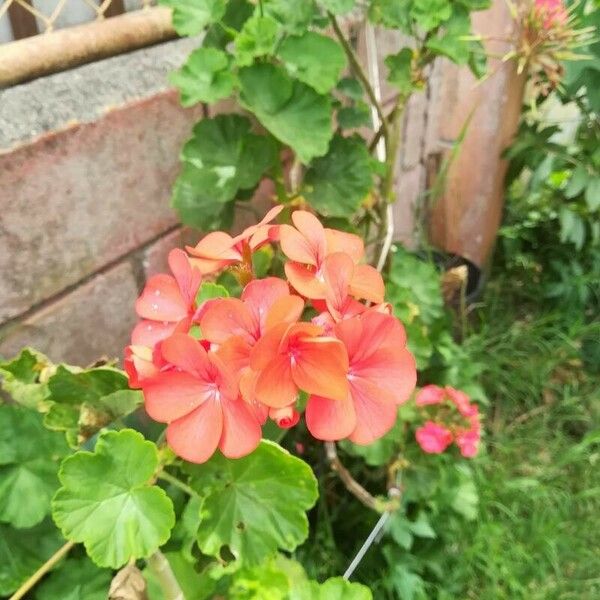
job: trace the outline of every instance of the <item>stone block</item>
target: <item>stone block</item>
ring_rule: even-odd
[[[121,357],[124,346],[128,343],[131,330],[137,321],[134,309],[134,302],[139,292],[132,266],[127,260],[97,275],[73,291],[68,293],[22,320],[5,325],[0,331],[0,355],[7,357],[17,354],[23,346],[32,346],[46,354],[55,362],[61,361],[84,366],[103,356]]]
[[[176,224],[176,216],[169,205],[172,185],[179,168],[178,154],[198,115],[198,110],[185,110],[180,108],[175,91],[165,91],[145,100],[132,103],[111,112],[93,123],[74,125],[63,131],[45,135],[35,141],[0,156],[0,187],[2,191],[0,223],[0,322],[18,315],[142,245]]]

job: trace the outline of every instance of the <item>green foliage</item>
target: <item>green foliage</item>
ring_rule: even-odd
[[[106,600],[112,576],[110,571],[106,569],[101,569],[94,565],[89,559],[85,558],[69,558],[55,571],[36,588],[35,596],[36,600]]]
[[[191,106],[200,102],[207,102],[211,103],[230,96],[234,87],[235,80],[230,67],[227,54],[215,48],[199,48],[190,54],[185,64],[177,71],[170,74],[169,81],[179,89],[183,106]]]
[[[160,0],[161,4],[173,8],[173,25],[176,31],[181,35],[195,35],[204,30],[207,26],[220,20],[225,13],[226,5],[226,0]]]
[[[238,115],[220,115],[212,119],[206,119],[197,124],[194,129],[194,137],[187,142],[182,151],[183,169],[175,184],[172,202],[184,222],[201,227],[211,227],[222,222],[224,209],[241,191],[254,188],[260,180],[262,173],[273,165],[276,157],[276,146],[273,138],[252,133],[250,120]]]
[[[202,495],[201,516],[198,532],[198,545],[205,554],[219,557],[224,547],[245,564],[254,565],[276,552],[277,548],[292,551],[308,536],[308,522],[305,512],[315,503],[317,496],[316,482],[309,466],[299,459],[290,455],[272,442],[263,441],[255,452],[246,457],[231,462],[218,454],[202,466],[186,466],[186,470],[191,476],[191,485]]]
[[[346,66],[346,58],[343,50],[340,45],[329,37],[308,30],[302,36],[292,36],[285,39],[278,50],[278,54],[291,76],[309,85],[321,94],[325,94],[334,88],[339,79],[342,72]],[[326,62],[322,59],[327,56]]]
[[[313,157],[325,154],[332,135],[331,120],[332,115],[330,102],[328,98],[319,94],[302,82],[291,79],[281,67],[267,64],[259,64],[241,70],[239,74],[241,86],[240,100],[243,106],[252,112],[261,123],[277,138],[291,147],[303,162],[309,162]]]
[[[372,187],[373,176],[372,167],[372,160],[363,143],[357,136],[346,138],[336,135],[331,144],[327,155],[315,160],[307,171],[304,182],[305,186],[304,195],[319,212],[325,216],[344,217],[350,217],[355,212]]]
[[[252,64],[256,58],[273,54],[277,42],[278,34],[278,25],[276,20],[268,16],[254,15],[245,22],[240,32],[236,37],[235,44],[235,56],[237,64],[241,67],[253,65]]]
[[[52,364],[48,358],[36,350],[29,348],[23,348],[18,356],[10,360],[0,362],[0,387],[17,403],[33,409],[37,408],[46,397],[48,392],[46,382],[47,377],[52,368]]]
[[[58,365],[55,372],[48,380],[48,395],[46,399],[44,425],[50,429],[64,432],[68,443],[74,448],[89,438],[103,427],[116,420],[133,412],[142,402],[141,392],[128,389],[128,380],[124,372],[111,367],[98,367],[84,370],[77,368]]]
[[[119,432],[106,432],[100,436],[93,453],[81,451],[66,459],[62,464],[59,475],[62,486],[55,495],[52,504],[53,518],[67,539],[83,542],[89,555],[97,565],[118,568],[133,558],[147,557],[168,539],[174,523],[173,505],[162,489],[150,483],[158,464],[158,453],[153,443],[145,440],[142,435],[132,430],[123,430]]]
[[[0,595],[10,595],[55,553],[64,542],[50,519],[46,519],[34,527],[26,529],[19,529],[6,525],[0,524]]]
[[[63,436],[45,429],[42,422],[42,416],[31,410],[13,405],[0,405],[0,522],[8,523],[17,528],[27,528],[39,524],[49,513],[49,502],[58,487],[57,471],[60,461],[68,452]]]

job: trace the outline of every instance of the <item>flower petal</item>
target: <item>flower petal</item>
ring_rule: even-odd
[[[239,398],[235,400],[222,400],[223,424],[223,430],[219,443],[219,447],[223,454],[228,458],[239,458],[252,452],[258,445],[261,439],[261,427],[255,415],[247,404]]]
[[[353,403],[349,396],[344,400],[334,400],[314,395],[310,395],[305,412],[305,418],[307,427],[312,436],[319,440],[330,441],[335,441],[343,439],[349,436],[356,427],[357,422],[356,415]]]
[[[197,268],[193,268],[187,255],[183,250],[177,248],[170,251],[168,258],[169,266],[178,284],[181,294],[185,301],[189,309],[193,304],[202,278],[201,272]]]
[[[279,408],[291,404],[297,397],[298,389],[292,377],[290,358],[286,355],[278,355],[260,372],[256,380],[255,389],[255,394],[256,400],[270,407]]]
[[[271,307],[266,317],[265,322],[261,329],[263,332],[268,330],[280,323],[286,323],[291,324],[295,322],[301,317],[304,307],[304,302],[299,296],[289,295],[278,299]]]
[[[347,397],[348,389],[347,371],[348,367],[348,359],[346,350],[342,343],[333,338],[306,338],[297,341],[293,348],[296,354],[295,361],[292,365],[293,380],[299,388],[309,393],[342,401]]]
[[[357,298],[368,300],[375,303],[382,303],[384,299],[385,289],[384,283],[381,274],[372,266],[363,264],[355,267],[353,278],[350,285],[350,293]]]
[[[142,318],[151,320],[173,322],[178,321],[184,318],[188,315],[189,307],[181,293],[178,284],[174,277],[164,274],[159,274],[153,276],[148,280],[142,293],[136,302],[135,306],[137,314]]]
[[[232,336],[239,336],[252,345],[259,334],[258,328],[250,312],[242,300],[235,298],[218,298],[210,301],[200,318],[200,326],[203,336],[211,342],[219,344],[223,343]]]
[[[160,348],[163,358],[169,363],[193,375],[206,382],[212,382],[213,380],[209,373],[210,369],[210,362],[206,351],[199,341],[186,334],[180,333],[175,333],[163,341]]]
[[[197,463],[206,462],[214,453],[219,443],[223,429],[223,415],[221,406],[218,401],[211,399],[203,404],[191,413],[169,424],[166,431],[167,443],[177,455],[190,462]]]
[[[188,373],[172,371],[162,373],[151,379],[142,382],[146,413],[156,421],[169,423],[190,413],[213,395],[214,391],[205,383]]]
[[[152,348],[157,343],[170,336],[175,330],[177,326],[177,322],[161,322],[149,320],[142,320],[134,327],[131,338],[132,345],[146,346]]]
[[[291,262],[289,261],[285,263],[285,272],[291,286],[301,295],[311,299],[320,299],[325,298],[325,287],[324,282],[318,279],[315,270],[297,262]]]
[[[323,264],[322,270],[326,286],[326,299],[328,308],[332,313],[339,313],[345,305],[348,298],[350,283],[352,280],[355,267],[351,257],[343,252],[336,252],[336,253],[328,255]]]
[[[337,230],[325,228],[325,232],[327,248],[327,253],[343,252],[350,255],[354,263],[358,263],[364,256],[364,244],[361,238],[357,235]]]
[[[355,408],[357,425],[353,432],[349,435],[349,439],[354,443],[361,445],[367,445],[378,439],[391,430],[395,423],[397,414],[397,405],[390,402],[381,402],[379,396],[380,392],[378,387],[364,380],[353,380],[350,385],[350,392]]]
[[[230,260],[237,261],[243,259],[238,251],[233,248],[235,241],[228,233],[217,231],[208,234],[194,247],[186,246],[186,249],[191,255],[199,258],[217,260]]]

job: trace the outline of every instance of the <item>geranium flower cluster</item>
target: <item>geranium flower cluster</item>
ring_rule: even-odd
[[[285,429],[298,423],[301,392],[307,397],[304,416],[308,430],[316,439],[330,441],[348,439],[358,444],[369,444],[389,431],[395,423],[398,405],[408,400],[416,384],[416,363],[406,347],[405,331],[384,300],[384,285],[380,273],[364,262],[364,244],[358,236],[324,227],[311,212],[297,210],[291,216],[293,225],[272,225],[282,207],[273,208],[261,222],[235,237],[221,231],[208,234],[194,247],[172,250],[168,258],[172,273],[151,276],[135,306],[141,320],[132,333],[131,345],[125,349],[125,365],[132,387],[142,388],[147,413],[155,420],[167,424],[166,440],[175,453],[190,462],[203,463],[218,449],[230,459],[250,454],[261,440],[261,428],[269,418]],[[212,275],[229,268],[244,286],[240,298],[214,298],[200,303],[196,301],[203,277]],[[286,258],[285,277],[253,278],[252,253],[268,243],[278,243]]]
[[[464,457],[472,458],[478,453],[481,434],[481,427],[478,406],[470,402],[469,396],[463,392],[449,386],[441,387],[434,385],[427,385],[419,390],[416,396],[416,405],[424,409],[427,416],[427,420],[424,425],[416,430],[415,438],[425,453],[438,454],[442,453],[454,442]]]

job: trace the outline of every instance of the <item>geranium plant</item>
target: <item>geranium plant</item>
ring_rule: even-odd
[[[446,447],[453,439],[465,457],[475,455],[479,438],[479,417],[468,400],[454,403],[458,412],[449,417],[447,398],[434,409],[411,401],[419,367],[430,367],[440,330],[447,355],[459,355],[442,323],[445,316],[435,269],[416,285],[407,284],[424,266],[401,276],[400,251],[392,258],[394,184],[404,106],[413,92],[424,89],[432,61],[441,55],[482,75],[485,63],[482,46],[470,34],[470,12],[487,7],[486,0],[412,0],[407,2],[335,0],[228,0],[163,0],[173,11],[173,23],[180,35],[202,35],[200,46],[172,77],[185,106],[235,99],[236,112],[215,111],[199,122],[182,152],[182,171],[174,187],[173,204],[184,223],[209,231],[195,246],[169,253],[170,273],[151,276],[134,307],[140,320],[124,353],[124,373],[109,361],[86,368],[55,363],[32,348],[1,364],[2,386],[11,399],[0,406],[0,596],[85,599],[110,598],[195,599],[209,598],[299,600],[338,598],[364,600],[372,597],[368,588],[338,576],[317,583],[296,560],[309,533],[308,515],[324,488],[305,459],[324,454],[349,493],[369,510],[388,516],[392,538],[408,549],[407,538],[435,536],[425,511],[426,492],[411,482],[420,461],[438,459],[420,451],[440,451],[439,427]],[[413,43],[384,58],[393,97],[384,104],[378,82],[370,73],[377,60],[373,25],[410,34]],[[238,206],[255,211],[250,201],[259,185],[271,186],[273,209],[238,236],[214,229],[229,229]],[[345,453],[387,471],[372,495],[337,456],[337,441]],[[472,519],[475,503],[468,471],[451,466],[453,495],[471,498],[454,511]],[[350,34],[366,20],[366,55],[361,59]],[[420,349],[416,361],[407,345]],[[404,318],[412,338],[394,313]],[[386,303],[384,279],[391,292]],[[320,512],[329,500],[321,495]]]

